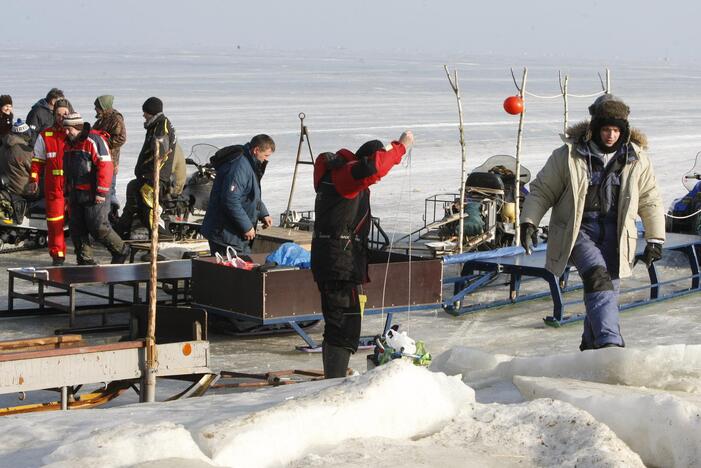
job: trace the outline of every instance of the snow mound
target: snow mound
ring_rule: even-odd
[[[643,467],[641,459],[606,426],[594,420],[591,415],[563,402],[543,399],[517,405],[488,405],[474,404],[464,409],[438,432],[415,440],[392,440],[380,437],[351,440],[325,451],[317,450],[292,463],[291,467],[339,467],[376,466],[378,452],[385,461],[400,460],[402,467],[439,466],[443,468],[472,466],[477,467],[532,466],[623,467]]]
[[[590,413],[595,418],[609,427],[625,442],[640,455],[645,464],[655,466],[684,467],[697,465],[701,457],[701,397],[693,394],[683,398],[677,395],[659,391],[585,382],[569,379],[537,378],[516,376],[513,381],[525,398],[554,398],[567,402]]]
[[[348,439],[363,437],[388,437],[392,439],[408,438],[436,431],[457,414],[464,405],[475,401],[474,392],[457,378],[431,372],[403,360],[396,360],[356,378],[348,379],[333,387],[283,403],[277,406],[240,418],[220,422],[202,428],[199,443],[217,465],[244,467],[253,466],[260,467],[287,463],[305,454],[311,447],[337,444]]]
[[[137,424],[128,422],[116,428],[94,430],[87,437],[83,434],[65,442],[51,453],[43,458],[45,466],[53,468],[71,468],[77,466],[99,466],[103,468],[113,468],[130,466],[142,462],[147,462],[167,458],[178,458],[187,459],[189,464],[205,463],[208,459],[201,451],[193,439],[191,433],[181,425],[168,422],[163,422],[156,424]]]
[[[501,380],[509,380],[516,375],[540,377],[570,378],[595,382],[701,393],[701,345],[677,344],[644,348],[608,348],[590,351],[535,357],[515,357],[489,353],[464,347],[452,348],[433,359],[431,370],[443,372],[449,375],[462,374],[464,382],[474,388],[482,388]]]

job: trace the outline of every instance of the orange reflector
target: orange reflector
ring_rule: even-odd
[[[185,343],[182,347],[182,351],[184,356],[189,356],[192,352],[192,347],[190,343]]]

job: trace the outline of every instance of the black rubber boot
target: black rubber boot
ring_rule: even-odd
[[[91,242],[89,236],[85,235],[85,236],[74,237],[73,239],[77,260],[78,265],[95,265],[97,264],[92,256],[92,249]]]
[[[325,379],[336,378],[342,378],[347,376],[347,371],[351,353],[351,351],[345,348],[327,344],[323,344],[322,353],[324,371]]]

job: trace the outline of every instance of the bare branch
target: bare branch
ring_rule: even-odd
[[[513,68],[510,68],[511,76],[512,76],[513,82],[520,95],[521,93],[521,89],[518,84],[514,73]]]
[[[458,92],[457,81],[457,71],[455,71],[455,80],[451,77],[448,69],[447,65],[444,65],[444,69],[445,71],[450,84],[454,92],[456,93]]]

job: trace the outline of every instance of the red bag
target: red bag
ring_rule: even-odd
[[[215,253],[217,263],[222,265],[247,270],[251,270],[259,265],[250,261],[244,260],[238,256],[234,248],[230,246],[227,246],[227,250],[226,253],[227,257],[226,261],[220,253]]]

